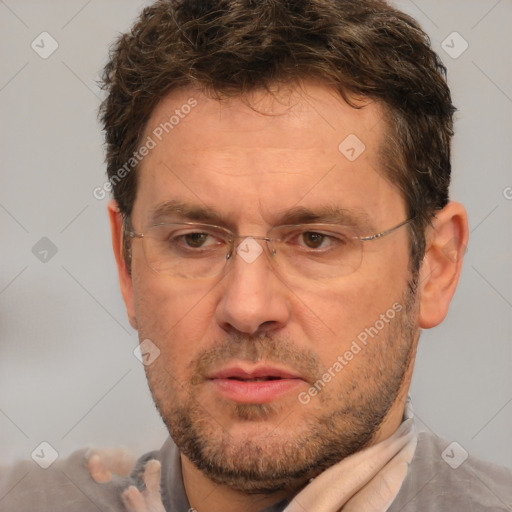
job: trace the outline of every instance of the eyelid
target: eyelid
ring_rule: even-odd
[[[313,223],[309,224],[289,225],[277,226],[270,231],[279,231],[280,229],[284,231],[301,233],[308,232],[329,233],[334,235],[339,233],[340,234],[349,233],[355,236],[356,230],[353,226],[342,225],[338,224],[320,223]]]
[[[268,230],[266,236],[273,238],[279,239],[282,235],[286,236],[292,234],[296,234],[310,232],[317,232],[332,236],[343,235],[348,238],[352,237],[357,238],[357,232],[354,226],[343,225],[332,223],[305,223],[301,224],[290,224],[275,226]],[[249,235],[239,235],[225,227],[212,224],[208,224],[193,222],[166,222],[150,225],[147,230],[162,228],[166,226],[176,226],[178,230],[182,229],[185,230],[188,228],[193,231],[196,230],[200,232],[203,231],[212,234],[224,235],[230,241],[236,238],[242,238]]]
[[[156,231],[156,238],[173,236],[173,238],[178,238],[197,233],[203,233],[209,236],[223,241],[223,243],[231,243],[234,235],[228,230],[220,226],[192,222],[190,223],[161,223],[151,226],[147,230],[148,234]],[[172,228],[172,231],[166,231],[166,227]],[[159,232],[158,229],[164,230]]]

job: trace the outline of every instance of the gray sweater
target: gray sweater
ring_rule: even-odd
[[[120,497],[122,490],[132,483],[141,487],[142,469],[149,459],[158,459],[162,465],[162,498],[167,512],[188,512],[190,507],[183,485],[179,452],[172,440],[168,439],[161,449],[147,454],[140,458],[130,478],[116,477],[108,483],[100,484],[93,481],[88,472],[85,457],[85,450],[78,451],[65,460],[57,461],[46,470],[40,468],[32,461],[24,461],[10,468],[3,468],[0,472],[0,512],[111,512],[124,510]],[[477,460],[470,456],[459,465],[457,450],[449,449],[449,443],[429,433],[419,432],[418,445],[407,475],[397,496],[387,512],[512,512],[512,470]],[[261,512],[281,512],[287,504],[286,500]]]

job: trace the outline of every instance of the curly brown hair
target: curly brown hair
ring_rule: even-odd
[[[409,217],[414,219],[410,226],[412,269],[417,271],[425,250],[425,230],[437,210],[447,205],[450,176],[450,141],[453,134],[453,115],[455,110],[446,81],[446,69],[431,47],[429,38],[412,18],[379,0],[159,0],[143,10],[129,33],[122,34],[113,46],[102,79],[107,95],[100,108],[100,116],[105,130],[107,173],[122,215],[129,216],[136,196],[137,180],[136,168],[120,179],[117,173],[136,151],[151,113],[161,99],[176,88],[192,86],[219,99],[243,94],[258,89],[271,89],[275,84],[311,79],[336,89],[348,103],[357,108],[350,98],[356,96],[379,101],[385,108],[386,133],[382,151],[383,167],[389,180],[398,187],[406,203]]]

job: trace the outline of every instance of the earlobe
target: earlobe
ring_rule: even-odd
[[[438,212],[433,221],[433,226],[426,231],[427,245],[425,256],[420,269],[419,284],[419,327],[424,328],[431,328],[442,322],[446,315],[460,276],[464,254],[466,250],[469,235],[466,211],[462,205],[451,201],[447,206]]]
[[[116,201],[111,199],[108,204],[108,211],[111,229],[112,241],[112,245],[118,271],[119,280],[121,291],[126,307],[129,321],[133,328],[137,330],[137,325],[135,313],[134,303],[133,282],[126,262],[124,257],[123,248],[123,219]]]

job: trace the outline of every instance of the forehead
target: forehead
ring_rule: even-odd
[[[372,100],[353,99],[354,106],[348,104],[335,89],[312,82],[307,82],[300,85],[284,84],[270,91],[258,90],[239,96],[219,100],[206,96],[193,88],[176,90],[165,97],[154,109],[146,127],[147,135],[155,130],[159,131],[159,126],[164,128],[163,138],[169,139],[168,143],[181,143],[186,135],[184,125],[189,131],[194,130],[201,134],[201,140],[188,140],[186,144],[206,149],[211,146],[218,147],[219,141],[226,133],[241,135],[256,135],[252,140],[244,139],[244,150],[260,146],[263,141],[267,147],[302,150],[311,147],[317,150],[334,142],[336,148],[342,137],[356,132],[368,147],[380,142],[384,125],[381,121],[385,110],[379,103]],[[282,135],[278,141],[273,138],[275,131]],[[165,130],[165,124],[170,121],[173,126]],[[310,140],[305,147],[305,136]]]
[[[152,112],[142,141],[152,140],[153,147],[139,166],[137,198],[134,209],[145,219],[163,202],[175,200],[208,207],[228,215],[265,219],[275,212],[297,207],[332,206],[362,210],[362,202],[368,206],[381,208],[384,203],[400,201],[399,194],[385,177],[380,155],[385,125],[383,121],[384,109],[376,102],[366,101],[356,108],[347,104],[335,90],[311,82],[301,87],[284,86],[274,91],[256,91],[244,97],[235,97],[219,101],[192,89],[174,91],[162,100]]]

